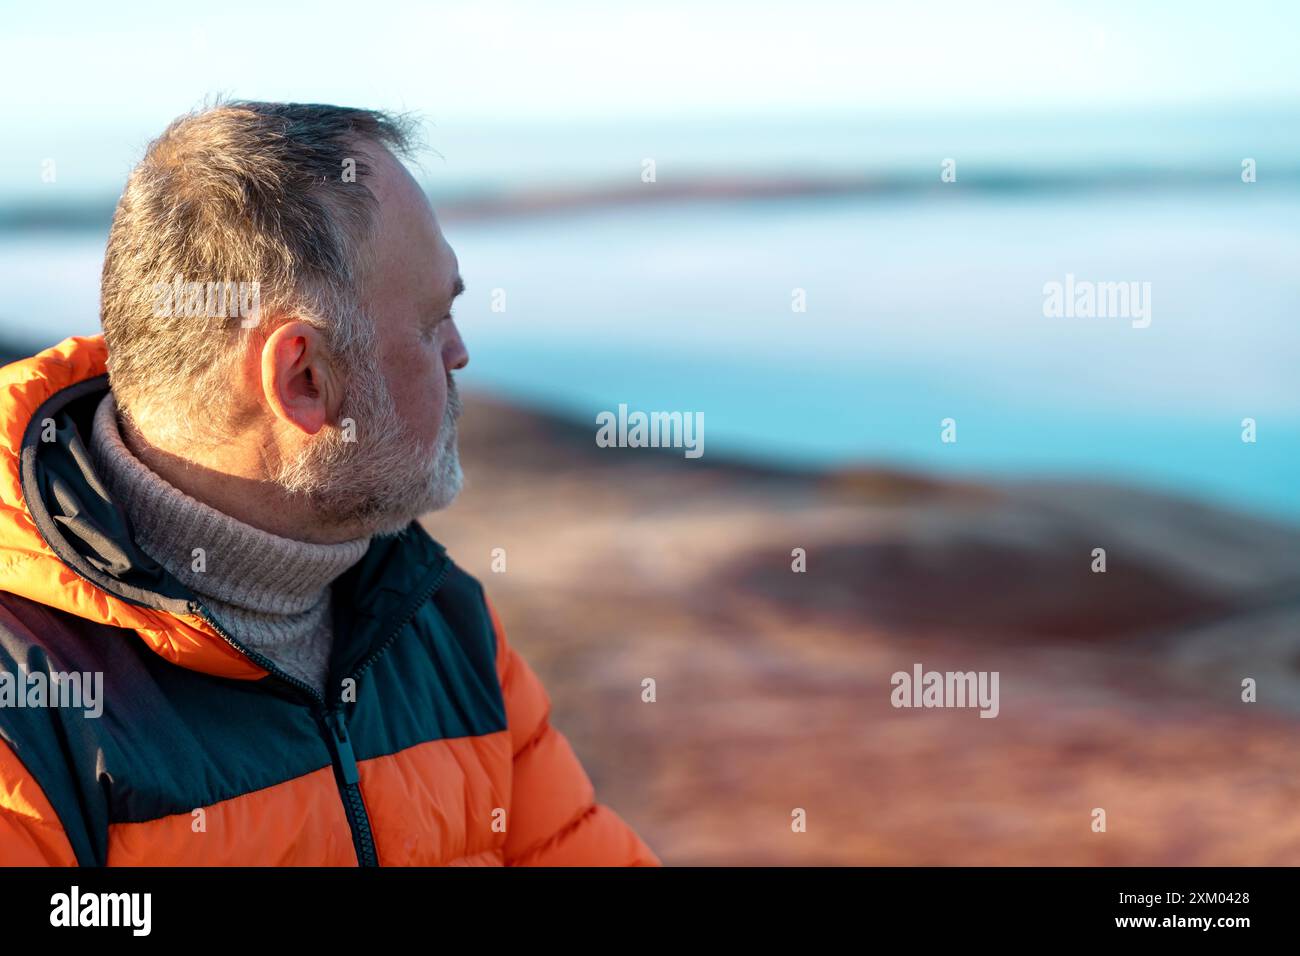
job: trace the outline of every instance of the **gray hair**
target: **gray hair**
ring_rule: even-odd
[[[119,408],[150,440],[165,446],[220,443],[237,433],[241,411],[233,379],[249,342],[269,333],[278,318],[296,317],[321,329],[331,353],[348,375],[359,353],[374,349],[374,328],[362,309],[358,289],[374,227],[376,199],[366,184],[368,146],[408,156],[414,148],[411,120],[389,113],[327,105],[222,101],[175,120],[148,148],[130,176],[113,218],[102,272],[101,321],[109,354],[108,371]]]

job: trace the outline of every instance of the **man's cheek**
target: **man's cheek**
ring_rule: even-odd
[[[445,400],[441,401],[436,400],[432,403],[427,403],[423,406],[421,419],[418,423],[419,430],[424,436],[427,443],[431,445],[441,440],[446,426],[447,407]]]

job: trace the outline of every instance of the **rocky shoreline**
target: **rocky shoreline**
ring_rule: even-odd
[[[603,799],[628,817],[667,860],[679,864],[1293,864],[1300,861],[1293,737],[1300,726],[1300,529],[1124,486],[1061,482],[961,483],[872,469],[820,474],[766,469],[645,449],[598,449],[590,429],[472,395],[461,428],[467,488],[455,506],[425,523],[492,595],[511,639],[542,676],[554,699],[553,718],[583,758]],[[1001,713],[990,721],[971,711],[901,710],[890,706],[890,675],[918,663],[941,669],[997,671],[1001,676]],[[1258,703],[1240,700],[1247,676],[1258,682]],[[791,832],[791,812],[806,810],[808,832]],[[1108,832],[1093,833],[1091,812],[1106,809]],[[1106,573],[1091,570],[1099,546],[1108,552]],[[791,571],[795,548],[806,552],[806,573]],[[656,702],[642,702],[644,679],[655,680]]]

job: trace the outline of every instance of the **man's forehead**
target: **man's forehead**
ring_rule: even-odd
[[[438,285],[438,292],[454,296],[462,290],[458,258],[440,229],[434,245],[434,261],[429,264],[434,273],[434,280]],[[429,215],[433,215],[431,208]]]
[[[371,172],[367,183],[378,203],[378,232],[376,239],[380,272],[389,274],[387,279],[404,285],[413,280],[420,289],[419,296],[454,297],[459,277],[457,259],[446,239],[426,194],[400,160],[381,147],[373,146],[368,157]]]
[[[441,230],[425,192],[402,163],[385,150],[383,160],[376,159],[366,184],[377,201],[381,219],[389,221],[397,221],[403,218],[419,218],[427,221],[435,232]]]

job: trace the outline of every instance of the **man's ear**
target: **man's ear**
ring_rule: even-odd
[[[273,415],[309,434],[315,434],[337,414],[340,391],[320,330],[300,320],[292,320],[278,327],[268,336],[261,350],[261,382],[264,396]]]

